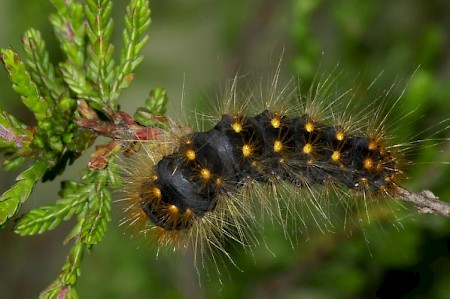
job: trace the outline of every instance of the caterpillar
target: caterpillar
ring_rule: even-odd
[[[222,111],[210,128],[203,130],[186,129],[172,124],[171,129],[162,132],[156,141],[145,143],[143,152],[136,155],[133,161],[124,163],[124,188],[122,201],[126,203],[125,208],[127,214],[122,223],[132,226],[160,247],[185,248],[189,246],[201,251],[218,249],[231,259],[223,245],[226,239],[234,240],[244,245],[255,241],[254,225],[257,221],[257,214],[266,214],[277,219],[283,226],[287,226],[288,217],[300,217],[309,212],[319,227],[331,217],[326,206],[340,199],[357,201],[365,207],[384,198],[394,197],[405,176],[401,147],[411,145],[390,143],[390,137],[386,131],[386,106],[360,108],[354,104],[355,98],[345,101],[346,93],[337,97],[332,91],[334,79],[330,76],[320,83],[305,97],[298,94],[296,84],[290,83],[277,92],[278,77],[276,75],[266,96],[260,98],[263,107],[250,109],[258,102],[252,95],[243,96],[246,100],[239,104],[235,78],[229,92],[225,97]],[[402,96],[394,101],[387,114],[392,113]],[[336,113],[338,105],[342,112]]]

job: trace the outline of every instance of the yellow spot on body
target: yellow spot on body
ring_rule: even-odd
[[[336,135],[336,139],[339,141],[343,141],[345,138],[345,134],[342,132],[337,132]]]
[[[236,133],[240,133],[241,132],[243,128],[241,123],[237,121],[236,121],[232,124],[232,128]]]
[[[313,150],[313,146],[309,143],[305,144],[303,148],[303,152],[308,155],[309,154],[311,154]]]
[[[160,199],[162,196],[161,190],[157,187],[153,187],[151,191],[151,192],[155,198]]]
[[[151,181],[153,182],[157,180],[158,178],[158,176],[156,175],[152,175],[150,178]]]
[[[201,177],[205,180],[209,180],[211,177],[211,172],[206,168],[202,168],[204,169],[201,169],[200,173]]]
[[[218,186],[222,186],[223,184],[223,180],[221,178],[217,178],[215,181],[215,184]]]
[[[372,169],[374,165],[374,160],[371,158],[366,158],[363,163],[363,167],[368,170]]]
[[[274,143],[273,150],[274,148],[274,152],[279,152],[281,151],[283,147],[283,143],[281,141],[277,140]]]
[[[305,124],[305,128],[307,132],[312,133],[310,132],[314,131],[314,124],[312,122],[308,122]]]
[[[314,160],[313,159],[309,159],[307,162],[308,165],[313,165],[314,164]]]
[[[193,160],[195,160],[196,156],[196,154],[194,150],[190,149],[188,149],[185,154],[186,158],[192,161]]]
[[[378,147],[377,143],[374,141],[370,141],[368,144],[368,149],[371,150],[376,150]]]
[[[335,161],[339,161],[341,155],[339,151],[334,151],[331,156],[331,160],[337,162]]]
[[[193,213],[191,209],[187,208],[185,212],[184,213],[185,216],[190,217],[192,214]]]
[[[387,189],[386,185],[382,185],[378,188],[382,191],[386,191]]]
[[[242,147],[242,152],[245,158],[246,157],[247,157],[251,155],[252,151],[252,149],[250,145],[246,144]]]
[[[368,183],[368,179],[366,178],[361,178],[360,181],[362,184],[367,184]]]
[[[389,177],[387,177],[383,180],[386,182],[390,182],[391,180],[391,178]]]
[[[281,122],[279,118],[275,118],[271,119],[271,124],[273,128],[279,128],[281,126]]]
[[[179,212],[179,210],[177,206],[173,205],[169,205],[168,208],[169,212],[174,213],[174,214]]]

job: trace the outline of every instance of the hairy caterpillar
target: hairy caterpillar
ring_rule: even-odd
[[[365,207],[384,198],[394,198],[404,176],[401,148],[411,145],[391,143],[386,126],[386,115],[393,112],[401,97],[397,98],[387,112],[385,106],[360,108],[352,96],[348,101],[343,98],[348,94],[336,96],[332,89],[334,78],[328,77],[305,97],[298,94],[298,87],[291,83],[277,92],[277,75],[266,94],[258,101],[251,95],[243,96],[246,100],[240,103],[235,80],[229,94],[225,96],[220,118],[214,121],[211,128],[203,130],[180,129],[173,125],[171,130],[163,132],[157,140],[145,144],[143,152],[135,157],[134,162],[125,164],[125,187],[123,199],[128,214],[123,223],[134,227],[162,247],[184,248],[190,246],[201,251],[216,249],[228,255],[223,245],[225,239],[235,240],[244,245],[254,240],[253,226],[261,212],[277,219],[283,226],[287,226],[288,217],[299,217],[302,223],[305,213],[309,213],[320,228],[332,218],[326,206],[344,199],[344,205],[361,205]],[[258,108],[254,107],[259,101],[262,105]]]

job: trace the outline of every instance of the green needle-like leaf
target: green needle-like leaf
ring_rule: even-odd
[[[39,299],[58,299],[62,298],[67,299],[77,299],[78,297],[76,290],[74,286],[81,272],[80,267],[83,256],[84,250],[83,244],[77,239],[69,254],[65,263],[62,268],[60,275],[49,287],[40,294]]]
[[[56,9],[56,13],[51,15],[50,20],[55,30],[56,35],[67,58],[67,63],[71,64],[81,69],[84,67],[85,51],[85,30],[83,10],[83,6],[75,1],[71,0],[50,0]],[[65,64],[63,63],[63,68]]]
[[[81,212],[83,203],[87,201],[89,193],[79,187],[77,193],[72,193],[65,198],[58,200],[55,204],[42,207],[42,208],[32,210],[20,218],[16,223],[14,229],[15,232],[20,235],[31,235],[40,234],[48,230],[51,230],[57,227],[61,221],[71,219],[72,216]]]
[[[113,22],[110,16],[112,8],[112,2],[109,0],[88,0],[85,7],[85,12],[88,24],[87,29],[87,35],[89,39],[87,77],[97,88],[99,99],[97,100],[100,104],[106,102],[109,106],[110,86],[115,75],[114,72],[113,47],[109,42],[113,26]]]
[[[111,219],[111,195],[105,188],[104,190],[100,190],[99,194],[93,199],[95,207],[90,209],[86,217],[82,230],[82,238],[84,243],[89,247],[98,243],[101,241],[107,229],[108,223]]]
[[[94,108],[101,110],[101,103],[98,99],[97,94],[93,87],[91,83],[87,81],[84,70],[75,64],[70,61],[62,64],[61,67],[61,71],[63,75],[64,80],[71,90],[75,93],[81,98],[85,98],[98,103]]]
[[[74,285],[77,279],[80,274],[80,267],[83,256],[84,247],[82,243],[78,240],[76,240],[75,244],[72,248],[67,259],[66,263],[63,265],[61,274],[60,275],[61,282],[65,285]]]
[[[39,295],[39,299],[57,299],[61,298],[68,299],[77,299],[79,298],[77,293],[75,287],[62,285],[58,278],[56,281],[55,281],[46,289]]]
[[[1,58],[13,84],[13,88],[17,93],[21,95],[23,103],[35,114],[35,116],[38,121],[50,116],[49,106],[51,101],[45,99],[41,96],[37,87],[31,79],[30,75],[26,69],[24,63],[20,59],[17,53],[16,53],[11,49],[1,49]]]
[[[114,102],[118,97],[121,90],[127,88],[130,84],[133,78],[133,73],[136,68],[141,62],[143,58],[139,55],[142,50],[148,41],[149,38],[146,32],[151,23],[149,3],[145,0],[132,0],[127,7],[127,12],[125,18],[125,28],[123,32],[123,41],[124,47],[121,52],[120,64],[116,69],[117,77],[112,85],[111,98]]]
[[[146,99],[145,106],[138,108],[136,114],[135,112],[134,118],[137,122],[143,125],[153,127],[159,125],[153,120],[154,116],[161,115],[165,115],[167,108],[168,98],[166,89],[159,87],[151,90],[149,97]]]
[[[58,12],[51,15],[50,19],[55,29],[56,35],[61,45],[63,51],[67,57],[66,61],[60,64],[60,69],[63,75],[64,80],[71,90],[80,97],[100,102],[97,98],[97,94],[91,84],[87,79],[85,69],[86,41],[85,43],[86,30],[83,6],[81,4],[71,0],[50,0]],[[100,106],[95,108],[102,108]]]
[[[43,176],[47,168],[46,162],[42,161],[37,161],[17,177],[17,183],[8,190],[0,196],[0,225],[4,224],[7,219],[15,215],[18,210],[23,202],[28,198],[34,188],[36,182],[40,180]]]
[[[52,98],[56,102],[63,94],[67,94],[65,87],[61,84],[60,80],[56,75],[54,67],[49,60],[49,55],[46,49],[45,43],[42,38],[40,32],[31,28],[25,34],[23,38],[24,49],[27,55],[26,65],[31,69],[31,73],[33,80],[40,88],[41,93],[46,96]]]

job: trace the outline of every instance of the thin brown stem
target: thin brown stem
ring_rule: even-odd
[[[400,200],[408,202],[414,205],[420,213],[432,213],[437,215],[441,215],[450,218],[450,204],[442,201],[429,190],[423,190],[418,193],[409,191],[401,187],[397,187],[395,191],[396,191],[396,196],[393,198]]]

